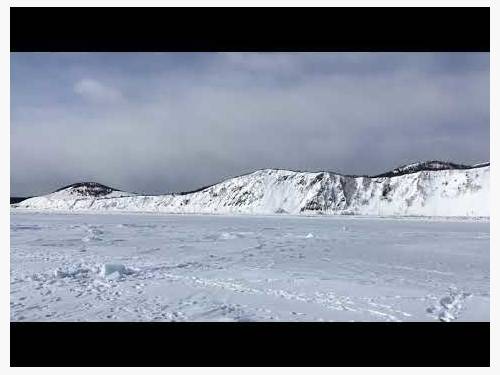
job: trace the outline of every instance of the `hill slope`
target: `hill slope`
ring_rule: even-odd
[[[376,177],[345,176],[329,172],[300,172],[271,169],[259,170],[250,174],[233,178],[195,192],[184,194],[170,194],[155,196],[144,196],[99,188],[103,194],[88,194],[89,187],[81,191],[73,185],[44,196],[31,198],[19,203],[14,207],[34,209],[124,211],[162,212],[171,213],[278,214],[324,214],[328,215],[347,214],[384,216],[395,215],[440,216],[489,216],[489,164],[476,167],[471,167],[439,162],[428,162],[409,165]]]

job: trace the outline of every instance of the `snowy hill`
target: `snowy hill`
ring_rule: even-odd
[[[79,186],[75,184],[47,195],[28,199],[13,206],[28,209],[125,211],[180,213],[241,214],[319,214],[334,215],[343,214],[384,216],[397,215],[438,216],[489,216],[489,164],[471,167],[456,164],[432,161],[412,164],[375,177],[348,176],[327,172],[301,172],[272,169],[259,170],[253,173],[229,179],[217,184],[191,193],[144,196],[115,190],[99,184]]]
[[[95,182],[80,182],[60,188],[52,193],[43,196],[30,198],[10,206],[15,207],[21,207],[41,209],[71,210],[81,199],[87,204],[99,199],[104,199],[119,198],[127,196],[135,196],[135,194],[118,190]]]
[[[57,198],[66,196],[75,197],[115,197],[125,195],[130,195],[130,193],[126,193],[110,187],[94,182],[80,182],[60,188],[53,193],[52,196]]]
[[[420,162],[404,165],[397,168],[391,171],[375,176],[373,177],[384,177],[399,176],[405,174],[413,173],[421,171],[443,170],[462,169],[469,169],[486,166],[489,166],[489,163],[483,163],[472,166],[470,166],[448,162],[438,161],[427,161],[425,162]]]

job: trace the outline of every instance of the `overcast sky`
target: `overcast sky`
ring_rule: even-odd
[[[142,53],[11,53],[11,196],[24,196],[42,194],[77,181],[95,181],[125,190],[152,194],[190,190],[257,169],[278,168],[300,170],[327,170],[350,174],[377,174],[409,162],[435,159],[466,163],[476,163],[489,160],[489,53]]]

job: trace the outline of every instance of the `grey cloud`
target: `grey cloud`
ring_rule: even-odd
[[[128,190],[151,193],[189,190],[256,169],[272,167],[290,169],[325,170],[359,174],[375,174],[400,164],[417,160],[442,159],[471,163],[489,160],[489,54],[418,54],[228,54],[132,55],[129,60],[106,55],[61,61],[56,59],[46,69],[56,63],[65,76],[66,84],[56,86],[51,99],[25,88],[22,79],[13,81],[13,110],[11,129],[11,188],[14,194],[40,194],[75,181],[94,180]],[[84,74],[95,81],[79,92],[93,101],[81,101],[60,93],[71,91]],[[23,68],[33,76],[44,73],[28,66]],[[96,101],[114,105],[95,106]]]
[[[118,89],[108,86],[97,80],[88,78],[84,78],[76,82],[73,89],[75,93],[82,96],[83,98],[92,102],[103,103],[111,103],[119,101],[123,98],[122,93]]]

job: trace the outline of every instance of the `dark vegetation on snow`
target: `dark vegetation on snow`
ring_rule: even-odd
[[[80,182],[63,187],[55,191],[56,192],[61,191],[66,189],[70,189],[75,192],[81,195],[88,196],[98,197],[103,196],[109,194],[114,191],[118,191],[119,190],[101,184],[96,182]]]
[[[459,170],[479,168],[482,167],[489,166],[489,162],[476,165],[472,166],[462,164],[458,164],[450,162],[436,161],[428,161],[424,162],[405,165],[401,166],[391,171],[383,173],[378,175],[371,176],[375,178],[380,177],[391,177],[414,173],[422,171],[452,170],[460,169]]]
[[[32,198],[30,197],[10,197],[10,204],[13,204],[21,202],[27,199]]]
[[[217,184],[213,184],[211,185],[205,186],[194,190],[181,192],[177,193],[173,193],[176,195],[185,195],[202,191],[211,187]]]

